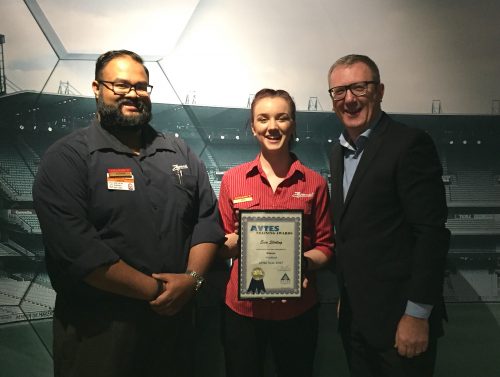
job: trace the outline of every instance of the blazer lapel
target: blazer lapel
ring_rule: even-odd
[[[340,219],[341,213],[343,210],[344,205],[343,192],[343,182],[344,166],[343,149],[340,143],[335,143],[332,149],[331,161],[330,162],[331,174],[332,206],[334,217]]]
[[[370,135],[361,157],[361,159],[354,175],[347,194],[344,203],[344,207],[347,207],[357,188],[362,180],[364,175],[371,165],[382,144],[383,138],[382,136],[387,128],[387,124],[390,118],[384,113],[377,126]]]

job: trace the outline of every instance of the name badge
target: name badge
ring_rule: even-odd
[[[232,200],[234,205],[235,204],[242,203],[252,201],[253,199],[254,198],[250,195],[245,195],[247,196],[243,196],[237,197]]]
[[[134,177],[130,168],[115,168],[113,169],[108,169],[107,174],[107,189],[111,190],[135,191],[135,184]]]

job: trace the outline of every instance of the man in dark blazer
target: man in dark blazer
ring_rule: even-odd
[[[425,132],[397,123],[380,109],[384,91],[376,64],[366,55],[349,55],[340,59],[331,67],[328,75],[330,92],[334,110],[345,128],[333,150],[330,163],[332,184],[332,213],[336,236],[336,266],[341,294],[339,309],[339,326],[352,376],[432,376],[435,363],[437,338],[443,334],[442,321],[446,316],[442,295],[445,263],[449,244],[449,232],[445,227],[447,212],[441,165],[433,141]]]

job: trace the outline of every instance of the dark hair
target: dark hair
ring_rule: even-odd
[[[359,62],[366,64],[370,69],[372,73],[372,80],[380,84],[380,75],[379,70],[375,62],[370,58],[368,56],[355,54],[351,54],[340,58],[330,67],[328,74],[328,81],[330,78],[331,74],[336,67],[340,66],[345,65],[349,66]]]
[[[104,53],[99,56],[96,62],[95,69],[95,80],[101,79],[101,75],[102,71],[109,62],[114,59],[123,56],[128,56],[138,63],[142,64],[149,79],[149,72],[144,63],[143,59],[139,55],[134,52],[127,50],[112,50]]]
[[[251,115],[250,124],[254,125],[253,124],[254,112],[256,104],[259,100],[265,98],[270,97],[274,98],[275,97],[279,97],[284,99],[288,104],[290,108],[290,115],[291,119],[295,122],[296,114],[296,107],[295,103],[293,99],[287,91],[281,89],[277,90],[265,88],[258,91],[255,95],[251,104]]]

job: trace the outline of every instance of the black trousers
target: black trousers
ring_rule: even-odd
[[[430,339],[427,351],[416,357],[410,358],[400,356],[395,348],[383,349],[378,349],[373,347],[368,344],[356,325],[357,324],[351,322],[350,326],[341,328],[341,332],[343,344],[346,355],[351,377],[433,377],[437,351],[437,339]]]
[[[75,321],[70,321],[66,318],[59,318],[55,315],[53,321],[53,335],[54,377],[122,377],[153,376],[192,377],[194,369],[194,347],[193,343],[194,333],[192,307],[187,307],[182,311],[173,317],[161,316],[147,312],[132,319],[123,319],[117,320],[111,319],[103,313],[103,320],[91,315],[86,318],[82,317]]]
[[[277,377],[311,377],[313,373],[313,367],[317,341],[318,323],[318,308],[314,307],[301,315],[292,319],[275,321],[271,320],[262,320],[241,316],[225,306],[223,310],[222,331],[222,338],[225,356],[226,377],[264,377],[264,367],[268,345],[271,349]]]

